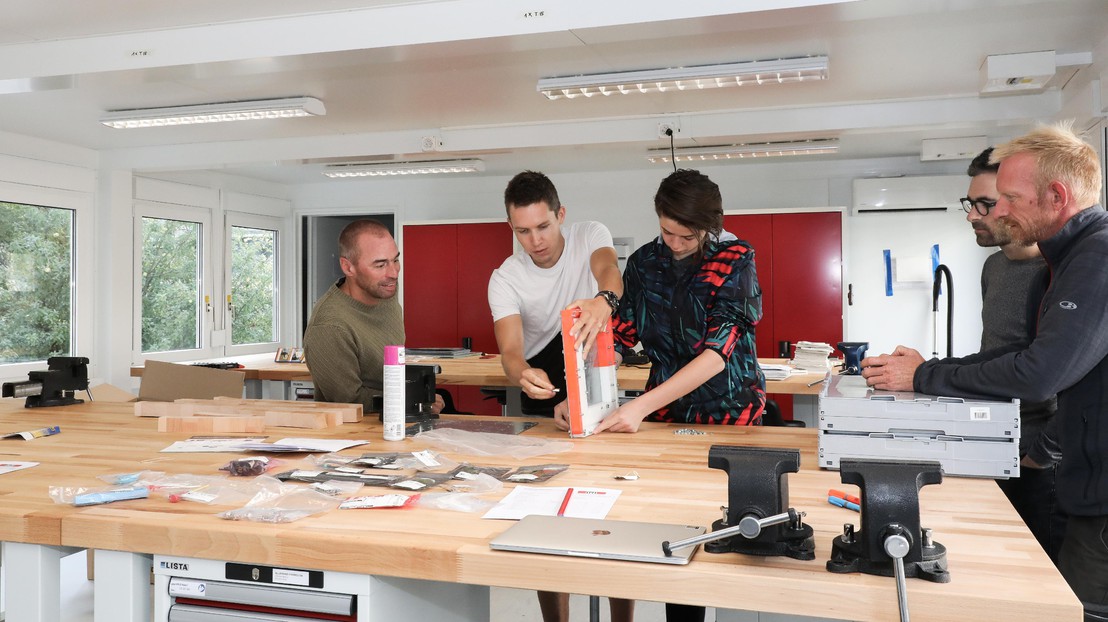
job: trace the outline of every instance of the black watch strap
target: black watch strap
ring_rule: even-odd
[[[600,290],[595,296],[603,297],[605,301],[611,309],[613,318],[617,314],[619,305],[619,297],[614,292],[607,290]]]

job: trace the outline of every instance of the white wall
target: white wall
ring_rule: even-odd
[[[930,354],[932,345],[931,286],[897,287],[892,298],[885,298],[881,249],[889,248],[927,255],[932,244],[940,243],[942,261],[953,270],[955,286],[955,355],[976,352],[981,337],[979,271],[988,249],[979,249],[961,211],[956,209],[946,212],[846,215],[844,235],[844,284],[853,284],[856,305],[846,308],[845,339],[871,342],[871,354],[890,350],[900,342]],[[964,174],[967,161],[921,163],[916,156],[878,160],[816,161],[706,165],[699,168],[720,185],[726,211],[851,206],[853,178],[894,174],[925,175]],[[342,180],[293,187],[290,194],[296,212],[345,213],[394,212],[398,222],[504,218],[502,195],[508,176],[483,178]],[[549,173],[567,210],[567,220],[599,220],[607,225],[615,237],[633,237],[637,247],[657,236],[657,220],[653,210],[653,193],[670,168],[658,167],[644,170],[605,172]],[[941,326],[945,343],[945,310]],[[945,296],[939,303],[945,309]]]

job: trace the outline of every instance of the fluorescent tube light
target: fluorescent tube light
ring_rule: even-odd
[[[656,149],[648,152],[647,159],[652,163],[691,162],[807,155],[832,154],[838,152],[839,144],[837,139],[813,139],[811,140],[756,143],[675,149],[672,156],[669,149]]]
[[[806,57],[674,68],[548,78],[538,80],[537,90],[549,99],[591,97],[598,94],[602,95],[677,91],[750,85],[773,84],[828,79],[828,56],[810,56]]]
[[[326,114],[323,102],[310,96],[291,98],[229,102],[156,108],[109,111],[100,121],[104,125],[119,129],[155,127],[251,120],[289,118],[309,116],[322,116]]]
[[[357,164],[341,164],[328,166],[322,171],[324,175],[331,178],[342,178],[376,176],[392,176],[481,172],[485,170],[484,161],[477,159],[457,159],[451,160]]]

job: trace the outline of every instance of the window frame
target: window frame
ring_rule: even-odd
[[[73,299],[70,311],[71,336],[70,340],[71,356],[87,356],[93,363],[94,338],[93,317],[96,306],[94,279],[95,260],[94,243],[94,203],[91,193],[44,187],[30,186],[7,182],[0,182],[0,197],[5,202],[26,205],[70,210],[74,212],[71,259],[73,263],[71,272]],[[25,381],[29,372],[45,369],[46,360],[0,364],[0,379],[7,381]]]
[[[221,324],[224,337],[223,356],[230,357],[272,352],[282,345],[286,312],[283,308],[285,304],[284,274],[286,270],[284,258],[284,249],[288,243],[286,220],[278,217],[227,210],[224,214],[223,245],[223,295],[220,301]],[[232,230],[235,226],[266,230],[276,232],[275,265],[274,281],[275,293],[275,324],[276,340],[272,342],[238,345],[232,344],[232,318],[228,308],[227,298],[232,292],[231,272],[232,268]]]
[[[170,362],[188,361],[215,357],[221,355],[212,345],[212,336],[217,320],[216,313],[219,307],[213,293],[221,289],[215,281],[213,266],[220,262],[221,247],[213,246],[212,213],[210,209],[183,205],[173,205],[144,200],[135,200],[133,216],[133,269],[134,281],[133,285],[132,360],[141,365],[147,358]],[[142,218],[154,218],[196,223],[200,223],[200,248],[198,253],[200,264],[200,296],[201,320],[199,328],[199,348],[193,349],[147,352],[142,352],[142,283],[143,233]]]

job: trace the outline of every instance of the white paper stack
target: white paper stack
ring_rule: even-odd
[[[828,343],[802,341],[795,343],[794,358],[790,361],[797,369],[806,372],[826,372],[829,367],[829,356],[834,350]]]
[[[793,370],[789,365],[761,363],[760,361],[759,365],[765,376],[766,380],[786,380],[793,371]]]

